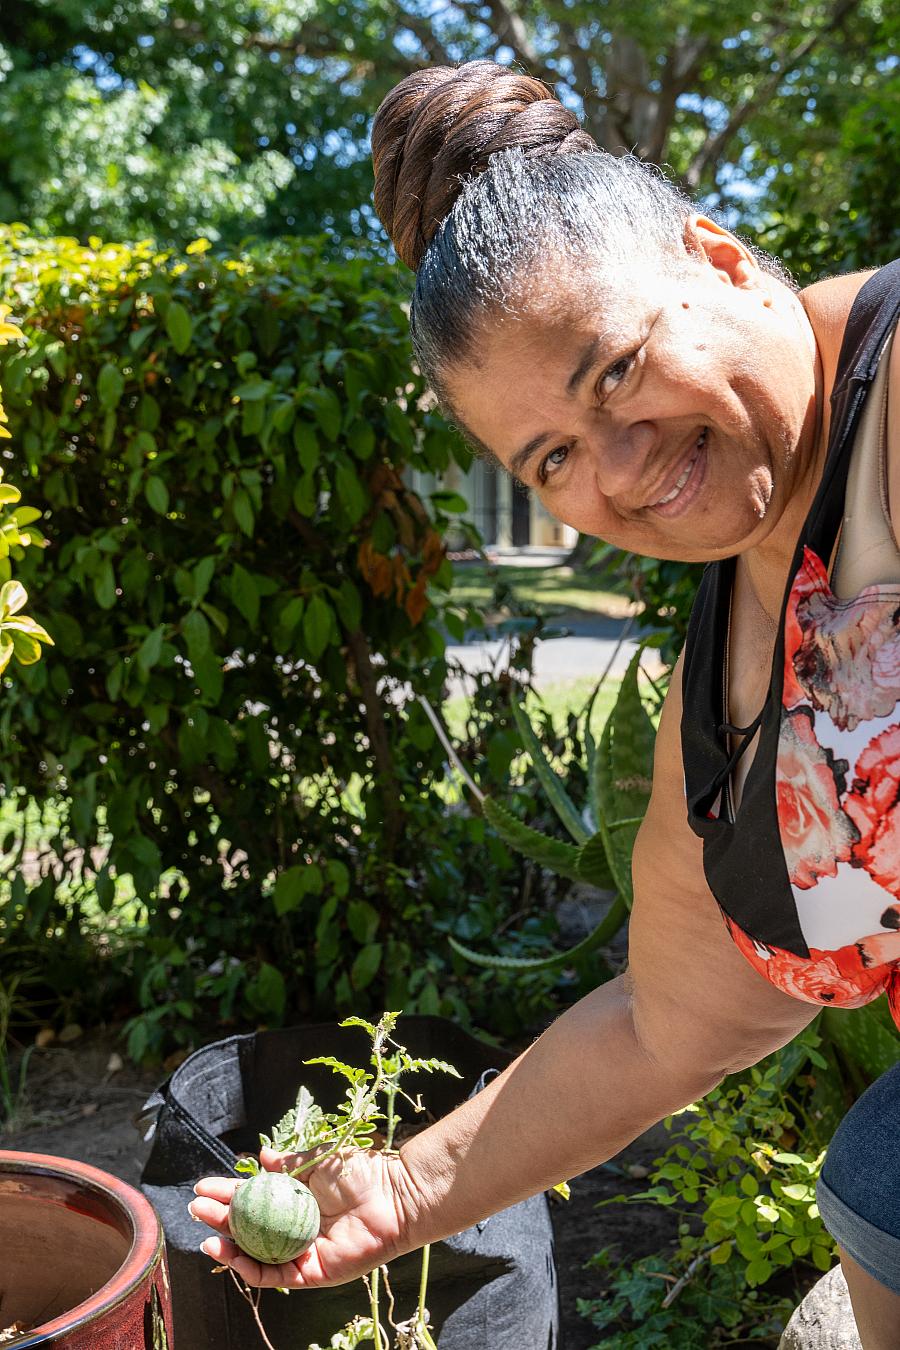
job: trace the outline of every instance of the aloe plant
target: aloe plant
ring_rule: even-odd
[[[570,879],[613,890],[616,896],[607,914],[589,935],[577,945],[544,958],[517,958],[478,953],[450,936],[451,947],[470,962],[485,967],[533,972],[562,967],[610,941],[623,923],[632,904],[631,859],[635,838],[650,798],[655,729],[640,697],[638,673],[643,648],[639,648],[630,662],[617,699],[597,745],[589,728],[593,697],[586,710],[585,740],[588,786],[587,803],[579,810],[552,764],[519,699],[512,695],[512,712],[523,744],[545,795],[571,837],[571,844],[523,824],[505,805],[487,796],[482,799],[483,814],[507,845],[539,865]]]

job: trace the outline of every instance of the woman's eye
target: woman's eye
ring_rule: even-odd
[[[619,359],[603,373],[598,382],[597,389],[600,394],[609,394],[626,376],[633,360],[633,356],[629,355]]]
[[[561,469],[571,451],[569,446],[561,446],[548,453],[541,463],[539,471],[539,479],[542,484]]]

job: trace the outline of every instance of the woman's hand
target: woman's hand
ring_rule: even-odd
[[[321,1230],[314,1245],[294,1261],[276,1265],[266,1265],[243,1253],[231,1239],[227,1210],[240,1178],[204,1177],[194,1188],[198,1198],[188,1207],[193,1217],[215,1229],[217,1235],[202,1243],[202,1250],[218,1262],[230,1266],[251,1286],[297,1288],[338,1285],[355,1279],[417,1245],[408,1239],[414,1207],[412,1183],[398,1155],[365,1149],[331,1157],[301,1173],[300,1178],[313,1192],[321,1213]],[[259,1156],[262,1167],[271,1171],[290,1171],[308,1159],[308,1155],[282,1154],[264,1148]]]

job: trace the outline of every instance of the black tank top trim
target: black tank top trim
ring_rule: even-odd
[[[832,419],[822,479],[799,537],[784,594],[769,686],[763,708],[748,728],[736,728],[727,724],[723,685],[724,659],[736,559],[732,557],[706,567],[692,612],[685,648],[681,734],[689,825],[703,841],[704,869],[709,886],[723,911],[753,940],[809,958],[785,861],[777,815],[775,775],[782,707],[786,606],[807,546],[822,558],[829,559],[843,517],[846,483],[854,440],[865,398],[876,372],[880,352],[900,314],[900,263],[899,259],[874,274],[860,290],[848,318],[831,399]],[[720,809],[734,766],[759,730],[759,742],[733,819]],[[728,734],[743,738],[733,753],[729,751]]]

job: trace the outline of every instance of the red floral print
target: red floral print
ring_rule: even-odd
[[[889,1006],[895,1024],[900,1030],[900,971],[895,967],[887,982],[887,994]]]
[[[782,718],[776,768],[776,801],[781,839],[791,883],[803,889],[813,887],[821,876],[836,876],[838,863],[851,859],[851,849],[857,838],[857,828],[840,807],[838,793],[843,790],[847,761],[837,760],[816,741],[813,716],[808,708],[802,707],[785,713]]]
[[[810,700],[799,682],[794,668],[794,660],[803,640],[803,632],[798,615],[798,606],[812,593],[829,589],[827,575],[817,555],[806,548],[804,552],[804,560],[796,575],[785,613],[785,636],[784,673],[782,699],[784,708],[789,709]]]
[[[807,548],[789,599],[786,631],[785,706],[795,706],[797,686],[812,706],[828,713],[839,730],[853,730],[861,722],[892,714],[900,694],[900,634],[894,621],[899,599],[897,591],[885,596],[886,586],[868,586],[852,602],[842,602],[832,593],[822,561]],[[788,663],[792,679],[788,685]]]
[[[858,757],[851,789],[844,803],[847,814],[856,826],[859,837],[853,848],[853,863],[865,868],[873,879],[893,895],[900,896],[900,814],[897,809],[900,790],[900,724],[893,724],[872,739]]]
[[[849,1009],[864,1006],[883,992],[888,991],[892,1015],[900,1029],[900,991],[897,987],[897,969],[895,965],[869,965],[864,943],[853,943],[833,952],[810,948],[810,958],[803,958],[781,949],[757,943],[725,915],[726,927],[739,950],[759,974],[787,994],[806,1002]]]
[[[900,903],[891,904],[887,895],[900,899],[900,713],[894,714],[900,695],[900,592],[896,586],[874,585],[846,604],[833,595],[823,561],[807,547],[786,606],[782,710],[775,773],[776,805],[782,847],[790,881],[796,890],[812,891],[823,878],[840,878],[847,883],[847,905],[852,906],[861,881],[859,868],[887,892],[879,928],[833,951],[815,945],[816,894],[804,908],[808,958],[756,941],[724,915],[730,935],[754,970],[788,995],[816,1005],[851,1008],[863,1006],[885,991],[895,1024],[900,1028]],[[859,925],[876,923],[869,895],[867,914]],[[823,904],[823,914],[834,904],[834,890]],[[865,723],[872,722],[870,738],[865,745]],[[844,735],[864,726],[859,738]],[[855,758],[852,768],[840,752]]]

